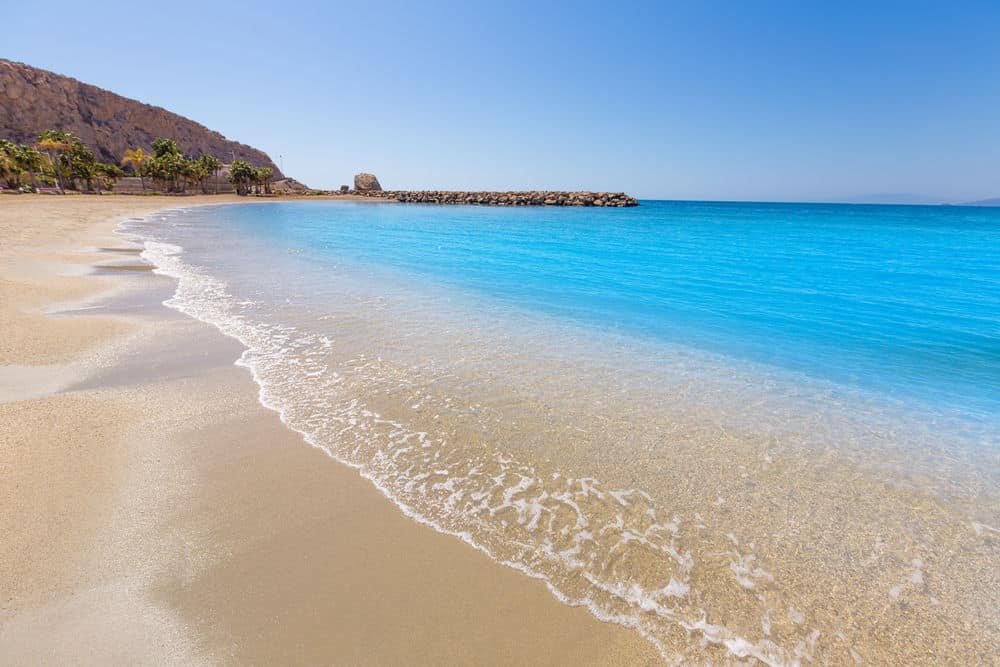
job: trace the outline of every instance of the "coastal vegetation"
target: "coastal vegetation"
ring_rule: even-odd
[[[131,166],[133,170],[139,177],[142,191],[145,192],[145,180],[144,167],[151,159],[150,155],[144,152],[142,148],[138,148],[127,150],[121,162],[122,166]]]
[[[0,180],[10,189],[21,189],[27,176],[27,183],[37,183],[37,177],[43,170],[43,155],[35,148],[31,146],[18,145],[6,140],[0,140]]]
[[[181,194],[196,191],[206,194],[218,194],[220,181],[227,168],[217,156],[205,153],[192,157],[186,155],[174,139],[158,138],[152,142],[152,153],[140,147],[126,149],[119,164],[99,162],[93,152],[75,135],[67,131],[50,129],[40,132],[32,145],[20,144],[0,139],[0,189],[15,192],[57,192],[61,194],[72,191],[100,194],[114,189],[119,180],[126,175],[125,169],[140,180],[140,193],[148,193],[147,182],[152,181],[156,193]],[[257,167],[244,160],[234,160],[225,177],[239,195],[270,195],[273,169],[269,167]]]
[[[228,180],[235,186],[237,194],[246,195],[251,193],[258,194],[271,194],[271,184],[272,169],[268,167],[257,168],[245,161],[237,160],[232,163]]]
[[[46,187],[56,187],[61,194],[68,189],[80,189],[84,191],[100,193],[113,188],[115,181],[123,174],[119,166],[98,162],[93,152],[71,133],[55,130],[47,130],[39,134],[34,145],[21,145],[0,139],[0,180],[5,188],[23,192],[34,191]]]

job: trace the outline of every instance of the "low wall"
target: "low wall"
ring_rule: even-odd
[[[217,192],[221,194],[229,194],[235,191],[233,186],[221,173],[218,178],[211,176],[207,178],[204,189],[206,193],[213,194]],[[137,194],[143,192],[142,184],[138,177],[122,177],[115,181],[114,192],[124,194]],[[161,190],[160,185],[148,176],[145,180],[145,192],[157,192]],[[202,188],[198,186],[188,186],[187,193],[197,194],[202,192]]]

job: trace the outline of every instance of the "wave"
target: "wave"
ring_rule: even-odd
[[[565,604],[585,607],[597,618],[632,628],[655,645],[667,662],[683,661],[721,650],[728,658],[755,658],[769,665],[795,664],[811,658],[820,634],[768,583],[772,576],[755,564],[752,542],[741,544],[735,536],[715,534],[700,515],[685,518],[660,507],[641,489],[613,489],[595,479],[566,476],[553,467],[525,462],[476,442],[451,442],[447,437],[413,429],[400,420],[384,418],[350,391],[350,386],[392,371],[379,359],[362,360],[352,368],[353,378],[332,370],[324,358],[334,343],[330,338],[295,327],[259,321],[247,312],[249,303],[235,301],[223,281],[183,262],[181,246],[147,240],[142,256],[157,267],[154,272],[177,279],[177,290],[165,305],[211,325],[246,346],[237,364],[247,368],[258,385],[260,404],[278,413],[283,423],[333,459],[356,469],[408,516],[440,532],[455,536],[502,564],[545,582],[550,592]],[[705,576],[687,544],[728,544],[724,551],[729,563],[730,586],[739,591],[755,591],[762,631],[755,638],[710,620],[712,610],[703,606],[697,581]],[[777,637],[768,628],[776,615],[792,615],[800,629]]]

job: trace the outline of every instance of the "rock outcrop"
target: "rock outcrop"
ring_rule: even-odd
[[[383,190],[378,180],[374,174],[366,173],[359,173],[354,178],[354,189],[360,193],[373,192],[379,192]]]
[[[423,203],[504,206],[556,206],[631,207],[639,204],[637,199],[624,193],[598,192],[529,191],[509,192],[416,191],[367,191],[357,190],[356,194],[377,198],[392,200],[403,203]]]
[[[276,194],[305,194],[310,189],[302,183],[292,178],[285,178],[271,183],[271,190]]]
[[[234,158],[247,161],[257,166],[271,167],[276,181],[284,177],[267,154],[250,146],[233,141],[193,121],[163,109],[136,101],[68,77],[0,58],[0,138],[27,144],[33,143],[38,132],[47,129],[58,129],[72,132],[94,151],[99,160],[118,164],[126,149],[138,147],[150,152],[153,140],[159,137],[175,139],[187,155],[210,154],[229,164]]]

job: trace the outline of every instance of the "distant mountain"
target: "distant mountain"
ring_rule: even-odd
[[[962,205],[969,206],[999,207],[1000,207],[1000,197],[995,197],[997,198],[992,198],[968,202],[963,203]]]
[[[234,158],[248,161],[256,166],[272,167],[275,181],[283,177],[277,166],[266,153],[250,146],[233,141],[191,120],[161,108],[142,103],[68,77],[0,58],[0,138],[28,144],[33,142],[38,132],[49,128],[72,132],[94,151],[99,160],[118,164],[127,148],[142,147],[149,152],[153,140],[159,137],[176,140],[186,154],[193,156],[203,153],[213,155],[228,164]]]
[[[839,203],[867,204],[899,204],[922,205],[929,205],[945,203],[939,198],[928,197],[924,195],[908,193],[872,193],[846,198]]]

